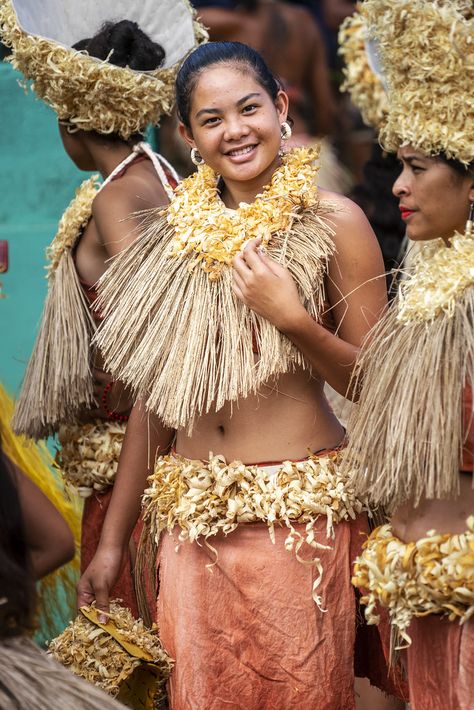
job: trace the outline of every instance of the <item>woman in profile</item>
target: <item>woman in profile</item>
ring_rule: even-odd
[[[103,23],[103,19],[116,14],[112,1],[88,8],[91,34],[72,46],[42,37],[38,45],[30,24],[37,22],[44,34],[44,19],[39,11],[29,18],[28,32],[18,24],[22,13],[22,0],[2,5],[4,43],[11,46],[16,66],[35,81],[35,91],[57,112],[62,140],[68,156],[80,169],[101,174],[85,181],[60,220],[58,232],[48,250],[48,292],[40,330],[17,403],[14,421],[16,431],[37,439],[57,433],[61,447],[57,458],[66,480],[85,497],[82,533],[82,564],[86,567],[94,553],[108,504],[131,401],[123,386],[105,374],[100,354],[90,343],[101,315],[91,307],[95,297],[94,283],[102,276],[112,259],[135,238],[133,212],[166,205],[178,180],[174,171],[142,138],[148,124],[158,122],[162,114],[172,108],[172,82],[180,52],[188,52],[196,42],[191,12],[185,3],[162,2],[129,9],[130,17],[138,15],[149,23],[150,33],[131,19]],[[114,592],[136,614],[137,608],[131,572],[132,557],[125,555],[122,574]],[[67,27],[73,14],[66,3],[57,3],[58,26],[69,36],[78,30]],[[58,37],[54,12],[49,18],[51,36]],[[164,30],[156,31],[156,12],[161,13]]]

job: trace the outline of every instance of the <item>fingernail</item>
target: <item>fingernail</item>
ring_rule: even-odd
[[[108,620],[108,617],[103,614],[100,614],[98,617],[98,619],[99,623],[106,624]]]

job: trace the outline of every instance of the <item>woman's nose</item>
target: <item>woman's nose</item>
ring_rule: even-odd
[[[236,118],[230,119],[226,122],[225,139],[230,140],[237,140],[249,133],[249,129],[245,121],[240,118]]]
[[[404,172],[403,171],[394,183],[392,189],[393,194],[397,197],[401,197],[409,193],[409,187],[407,182],[404,176]]]

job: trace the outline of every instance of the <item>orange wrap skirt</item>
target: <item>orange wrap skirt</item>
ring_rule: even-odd
[[[356,628],[356,595],[351,583],[351,563],[359,552],[367,527],[366,515],[361,515],[353,522],[341,522],[334,526],[335,537],[327,540],[330,550],[317,550],[325,572],[316,593],[321,595],[325,612],[319,610],[312,597],[312,587],[317,574],[313,566],[298,561],[294,552],[285,551],[286,527],[275,527],[275,545],[270,539],[267,524],[258,522],[242,524],[226,537],[221,533],[209,539],[209,545],[185,542],[178,547],[178,529],[161,534],[158,555],[160,585],[157,606],[157,620],[163,646],[176,662],[168,685],[171,710],[268,710],[351,710],[355,708],[354,679]],[[326,543],[326,518],[322,515],[314,526],[318,539]],[[304,543],[299,555],[310,561],[315,551]],[[384,657],[381,653],[375,664],[379,670]],[[295,528],[304,534],[305,526],[296,524]]]
[[[103,525],[113,491],[111,487],[103,493],[96,493],[85,499],[82,520],[81,543],[81,574],[85,571],[95,554],[99,543]],[[140,518],[135,528],[131,545],[131,552],[129,557],[125,562],[116,583],[110,592],[110,599],[121,599],[126,607],[130,609],[134,616],[138,618],[138,610],[133,573],[134,556],[132,551],[138,542],[143,524]]]
[[[412,619],[408,632],[413,642],[407,651],[407,663],[410,705],[411,710],[472,710],[474,706],[474,619],[470,619],[462,625],[433,614],[422,618]]]

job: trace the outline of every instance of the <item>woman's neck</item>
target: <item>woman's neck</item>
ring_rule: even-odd
[[[258,175],[255,179],[248,181],[231,180],[223,178],[223,187],[221,193],[221,198],[226,206],[232,209],[236,209],[242,201],[248,204],[253,202],[257,195],[261,193],[264,187],[270,183],[274,172],[279,166],[281,161],[278,155],[270,166],[262,173]]]
[[[98,170],[105,180],[121,162],[130,155],[132,148],[127,142],[118,142],[102,143],[94,142],[90,145],[89,150],[95,165],[95,170]]]

